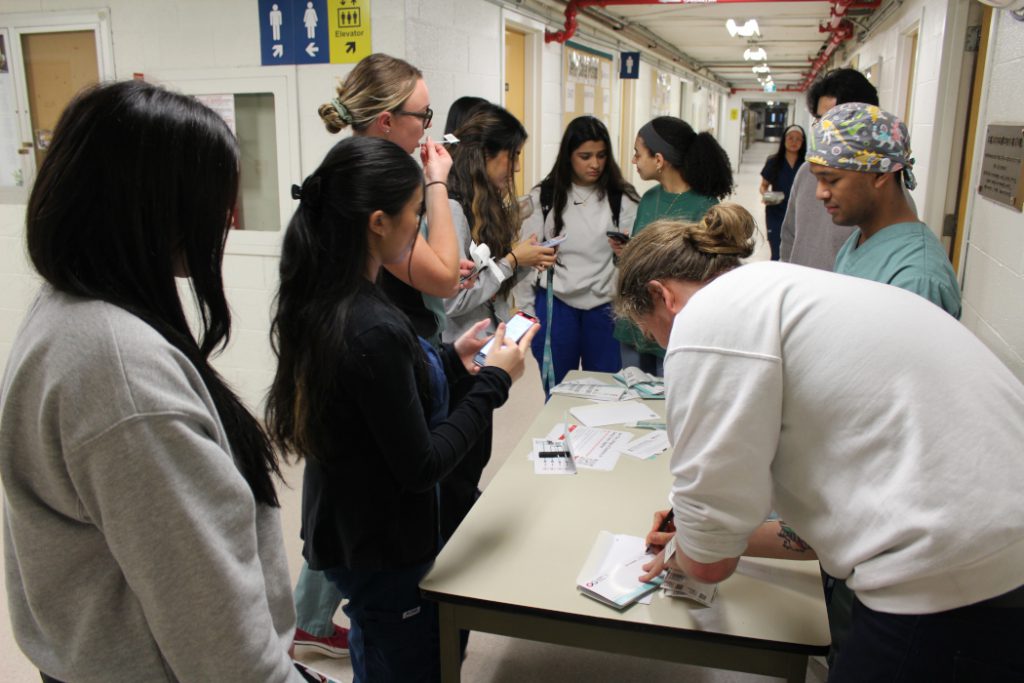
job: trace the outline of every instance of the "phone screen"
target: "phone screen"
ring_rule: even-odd
[[[505,338],[513,341],[518,342],[523,336],[537,321],[537,320],[522,313],[516,313],[506,324]],[[476,356],[474,360],[478,365],[483,365],[487,355],[492,347],[494,341],[492,337]]]

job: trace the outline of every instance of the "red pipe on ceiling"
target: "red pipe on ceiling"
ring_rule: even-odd
[[[832,34],[815,59],[810,60],[812,64],[811,69],[797,88],[786,88],[781,91],[802,91],[807,88],[831,57],[840,44],[852,38],[854,27],[844,16],[849,9],[877,9],[883,0],[831,0],[830,16],[826,24],[818,27],[820,32],[828,32]],[[569,0],[564,13],[566,18],[563,30],[557,31],[545,30],[545,43],[554,42],[564,43],[574,35],[578,27],[577,15],[580,9],[590,6],[698,4],[702,5],[719,4],[732,4],[798,2],[818,2],[822,0],[681,0],[665,2],[661,0]]]

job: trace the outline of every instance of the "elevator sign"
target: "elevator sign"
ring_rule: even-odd
[[[371,54],[370,0],[327,0],[328,9],[330,16],[330,39],[331,63],[354,63]]]

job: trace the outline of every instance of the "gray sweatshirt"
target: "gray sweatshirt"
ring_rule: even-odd
[[[577,309],[589,310],[610,302],[612,298],[616,271],[606,232],[617,231],[630,235],[634,223],[638,204],[627,196],[622,195],[618,228],[613,223],[608,196],[599,198],[595,189],[574,184],[563,212],[563,234],[567,238],[558,248],[559,266],[555,267],[553,276],[555,295],[563,302]],[[535,210],[522,224],[521,240],[535,234],[540,242],[554,237],[554,210],[543,218],[539,186],[530,191]],[[525,278],[515,289],[516,303],[527,312],[534,314],[533,284],[546,288],[547,274],[543,273]]]
[[[4,550],[9,608],[16,641],[34,665],[51,676],[76,683],[95,681],[302,681],[287,655],[294,627],[294,613],[278,509],[256,504],[232,457],[226,435],[206,387],[192,364],[146,323],[116,306],[66,295],[44,285],[14,342],[0,394],[0,469],[5,501]]]

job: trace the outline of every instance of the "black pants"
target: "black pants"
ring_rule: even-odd
[[[949,611],[924,615],[902,615],[874,611],[855,598],[849,633],[829,675],[829,683],[992,683],[1024,680],[1024,658],[1021,654],[1021,646],[1024,641],[1024,606],[1014,602],[1013,597],[1024,593],[1023,588],[1005,596]]]

